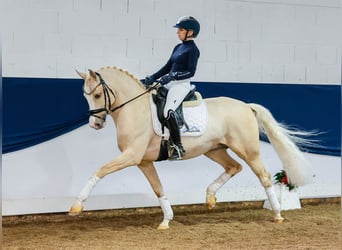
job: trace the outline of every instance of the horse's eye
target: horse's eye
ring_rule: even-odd
[[[101,94],[95,94],[94,97],[95,99],[99,99],[101,96]]]

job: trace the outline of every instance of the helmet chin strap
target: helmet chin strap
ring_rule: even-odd
[[[188,37],[189,30],[186,30],[185,37],[186,38],[182,41],[187,41],[189,37],[190,38],[193,38],[193,35],[189,36]]]

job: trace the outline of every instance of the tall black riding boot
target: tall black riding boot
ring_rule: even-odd
[[[166,119],[166,124],[168,128],[170,133],[170,137],[172,141],[173,145],[172,146],[174,150],[173,149],[173,154],[171,155],[169,159],[172,160],[177,160],[182,159],[182,157],[185,152],[185,151],[182,145],[181,140],[180,132],[178,126],[175,114],[173,110],[169,110],[168,112],[168,116]]]

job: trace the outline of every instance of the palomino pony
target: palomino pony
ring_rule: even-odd
[[[203,135],[195,137],[181,137],[186,152],[183,159],[189,159],[203,154],[223,167],[225,171],[209,185],[206,191],[206,202],[209,209],[214,208],[216,201],[215,194],[228,180],[242,170],[242,166],[227,153],[228,147],[248,164],[260,181],[265,190],[272,209],[275,222],[280,223],[284,220],[280,213],[280,206],[273,188],[270,174],[265,168],[260,158],[259,132],[267,135],[269,140],[274,147],[285,168],[289,181],[297,186],[309,183],[312,176],[310,166],[296,144],[306,142],[298,135],[305,135],[306,132],[291,131],[275,121],[270,112],[262,106],[257,104],[248,104],[235,99],[223,97],[204,99],[208,110],[207,128]],[[95,72],[89,69],[89,74],[77,72],[84,80],[84,95],[90,107],[89,125],[96,130],[105,127],[105,119],[108,113],[113,119],[117,129],[117,141],[121,154],[110,162],[99,168],[89,180],[71,207],[69,214],[76,215],[82,212],[83,204],[98,181],[107,175],[130,166],[136,165],[144,173],[159,201],[164,217],[158,229],[169,229],[169,221],[173,219],[173,211],[170,204],[163,191],[162,185],[155,168],[153,162],[157,160],[160,151],[161,137],[154,132],[152,125],[152,118],[150,103],[150,94],[141,82],[126,71],[115,67],[104,67]]]

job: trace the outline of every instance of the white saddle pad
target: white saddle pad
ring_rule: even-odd
[[[185,121],[189,129],[184,125],[180,130],[182,136],[198,136],[202,135],[205,131],[207,126],[207,109],[206,104],[204,100],[202,100],[200,105],[194,106],[183,105],[183,113]],[[158,119],[157,113],[157,109],[155,103],[153,102],[152,95],[150,95],[150,99],[152,118],[153,129],[157,135],[162,136],[161,124]],[[164,131],[164,136],[169,136],[169,131],[165,126]]]

